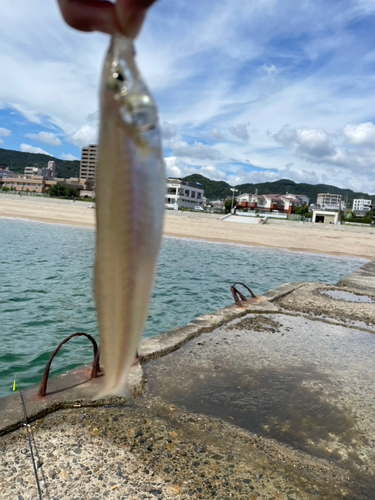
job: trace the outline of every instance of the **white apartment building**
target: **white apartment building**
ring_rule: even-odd
[[[371,208],[372,202],[371,200],[359,199],[354,199],[353,202],[353,206],[352,210],[355,211],[369,211]]]
[[[193,182],[185,181],[179,178],[168,178],[166,187],[165,208],[167,209],[174,210],[178,210],[182,207],[188,208],[192,208],[203,205],[203,200],[204,190],[200,185]]]
[[[82,148],[81,152],[80,173],[80,178],[94,181],[96,176],[96,171],[98,156],[98,146],[94,144],[91,144],[86,147]]]
[[[321,207],[321,208],[336,209],[346,210],[346,203],[342,201],[342,196],[337,194],[323,193],[319,193],[317,197],[317,205]]]

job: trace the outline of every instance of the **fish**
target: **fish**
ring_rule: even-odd
[[[97,399],[107,396],[129,397],[127,381],[147,317],[149,303],[152,292],[158,255],[161,244],[165,206],[166,172],[162,153],[161,134],[156,103],[141,76],[134,60],[135,53],[132,40],[117,33],[112,38],[104,63],[100,94],[100,125],[97,168],[96,173],[96,244],[94,290],[98,322],[101,361],[104,366],[104,380]]]

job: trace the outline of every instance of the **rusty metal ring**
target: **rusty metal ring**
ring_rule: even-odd
[[[234,299],[236,304],[241,307],[242,306],[241,302],[244,301],[248,300],[244,295],[235,288],[235,285],[240,285],[246,288],[250,293],[252,298],[256,298],[256,295],[251,291],[249,287],[248,287],[244,284],[239,282],[235,282],[230,288],[230,290]]]
[[[97,343],[94,338],[90,335],[86,333],[82,332],[78,332],[69,336],[62,341],[56,348],[51,355],[46,365],[41,382],[38,393],[42,397],[46,396],[48,378],[51,365],[52,361],[54,357],[62,346],[64,344],[72,338],[76,336],[84,336],[88,338],[92,342],[93,346],[93,352],[94,356],[92,368],[91,373],[91,378],[97,378],[100,371],[101,371],[99,357],[100,359],[100,352]]]

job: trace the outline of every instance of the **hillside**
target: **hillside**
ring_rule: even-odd
[[[349,189],[343,189],[333,186],[324,184],[310,185],[312,184],[299,183],[286,179],[281,179],[277,181],[253,184],[248,183],[235,186],[241,193],[249,193],[254,194],[256,189],[258,189],[258,194],[283,194],[287,193],[296,194],[304,194],[309,197],[311,203],[315,203],[317,198],[318,193],[329,192],[333,194],[341,194],[344,202],[348,198],[349,207],[351,207],[353,199],[358,198],[366,198],[375,201],[375,195],[371,195],[361,192],[355,192]],[[229,184],[223,181],[214,181],[198,174],[192,174],[183,179],[199,183],[203,185],[205,197],[211,200],[216,199],[221,199],[232,195]]]
[[[349,207],[351,207],[353,199],[358,198],[365,198],[370,199],[375,203],[375,195],[371,195],[361,192],[355,192],[349,189],[342,189],[335,186],[322,184],[312,185],[311,184],[299,183],[286,179],[281,179],[277,181],[254,184],[247,183],[235,186],[241,193],[254,193],[257,188],[259,194],[283,194],[287,192],[293,194],[304,194],[308,196],[311,203],[316,202],[318,193],[327,192],[343,195],[343,200],[348,199]],[[41,168],[45,168],[50,160],[56,161],[56,176],[63,178],[78,177],[80,161],[67,161],[42,154],[38,154],[2,149],[0,147],[0,167],[8,168],[16,173],[23,173],[26,166],[33,166]],[[217,181],[211,180],[199,174],[193,174],[183,178],[189,181],[198,182],[203,185],[205,197],[210,200],[219,199],[224,199],[232,194],[230,190],[230,185],[224,181]]]
[[[66,178],[75,177],[79,177],[79,167],[80,163],[78,160],[72,161],[65,161],[48,155],[22,152],[4,149],[0,149],[0,167],[6,168],[7,167],[16,173],[23,173],[25,167],[29,166],[41,168],[46,168],[48,161],[52,160],[56,162],[56,173],[57,177]]]

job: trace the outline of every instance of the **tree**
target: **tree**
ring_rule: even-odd
[[[302,205],[304,206],[296,206],[292,208],[292,213],[295,214],[304,216],[305,215],[308,213],[309,209],[307,205]]]
[[[228,198],[224,203],[225,212],[228,213],[230,212],[232,204],[232,198]],[[235,207],[238,199],[234,198],[233,203],[233,207]]]
[[[77,189],[71,186],[68,186],[64,184],[61,184],[57,183],[49,188],[48,192],[51,196],[56,197],[69,198],[73,198],[77,196]]]

